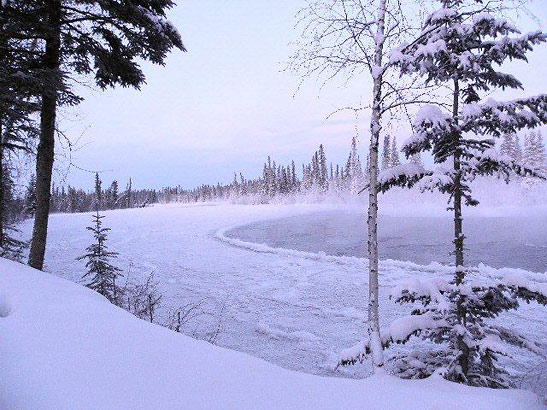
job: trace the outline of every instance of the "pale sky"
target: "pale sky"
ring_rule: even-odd
[[[258,177],[267,154],[282,164],[294,159],[298,166],[308,160],[320,143],[324,144],[329,162],[344,163],[356,125],[353,114],[344,113],[326,121],[327,115],[337,108],[369,99],[369,80],[367,76],[355,79],[347,87],[332,83],[320,91],[320,83],[313,80],[307,82],[294,97],[300,79],[281,71],[291,52],[290,42],[297,38],[298,32],[294,30],[295,14],[302,2],[297,0],[200,0],[180,1],[168,16],[180,31],[189,53],[172,52],[165,67],[142,65],[148,81],[140,91],[119,88],[106,91],[83,89],[84,102],[77,108],[63,109],[60,115],[60,124],[70,138],[77,142],[71,161],[78,167],[100,172],[106,185],[116,178],[123,187],[130,176],[138,188],[181,185],[189,188],[204,183],[229,182],[235,170],[250,178]],[[547,46],[543,45],[530,55],[530,64],[516,64],[512,72],[524,82],[526,94],[544,92],[547,60]],[[93,175],[73,167],[69,171],[65,182],[88,190],[93,188]],[[359,121],[361,157],[366,156],[368,117],[363,114]],[[535,0],[534,12],[543,23],[547,14],[544,0]],[[66,160],[59,160],[57,167],[57,184],[67,174]],[[538,29],[538,24],[527,22],[523,30]],[[399,144],[408,136],[402,135],[398,137]]]

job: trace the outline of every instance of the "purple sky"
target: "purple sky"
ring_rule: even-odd
[[[168,16],[182,34],[188,53],[175,52],[169,58],[165,67],[143,66],[148,82],[140,91],[120,88],[104,92],[85,89],[80,92],[87,99],[77,108],[62,110],[60,117],[61,126],[72,139],[78,141],[72,153],[72,163],[81,168],[100,171],[105,184],[116,178],[123,187],[130,176],[136,187],[158,187],[180,184],[189,188],[202,183],[228,182],[236,170],[253,179],[258,176],[267,155],[282,163],[295,159],[298,164],[309,159],[320,142],[325,145],[328,161],[344,163],[356,125],[354,115],[346,112],[326,121],[327,115],[337,108],[367,100],[370,92],[368,76],[355,79],[346,87],[339,83],[332,83],[320,91],[320,83],[308,80],[293,99],[300,80],[281,70],[291,51],[290,42],[296,39],[294,14],[302,3],[294,0],[233,0],[227,1],[201,0],[197,1],[181,1]],[[530,64],[515,64],[510,70],[523,80],[526,92],[545,92],[545,67],[547,63],[547,45],[531,54]],[[93,175],[73,167],[67,172],[66,160],[58,162],[57,183],[65,182],[87,189],[93,187]],[[364,113],[358,121],[361,156],[365,157],[368,135],[368,116]],[[547,13],[540,0],[536,0],[533,8],[540,21],[544,21]],[[536,29],[540,26],[527,20],[522,30]],[[407,135],[399,135],[399,146]]]

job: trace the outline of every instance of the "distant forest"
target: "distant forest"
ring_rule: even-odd
[[[334,164],[328,160],[322,144],[312,156],[310,162],[297,167],[293,160],[288,164],[280,164],[268,157],[264,163],[261,176],[254,179],[248,179],[241,173],[235,173],[230,184],[202,185],[189,190],[180,186],[157,189],[133,189],[131,178],[122,189],[116,179],[105,187],[99,175],[95,174],[95,190],[89,191],[69,186],[53,186],[51,195],[51,213],[68,213],[141,207],[157,203],[181,202],[186,203],[213,201],[243,201],[247,203],[267,203],[282,196],[301,195],[319,196],[329,194],[356,194],[367,187],[368,161],[363,165],[357,151],[357,142],[354,136],[345,165]],[[504,135],[499,148],[500,153],[542,172],[547,171],[546,154],[542,134],[538,131],[533,131],[525,135],[523,148],[517,135]],[[11,212],[20,216],[28,217],[33,215],[35,207],[35,180],[32,176],[23,196],[11,198]],[[402,164],[395,138],[386,136],[383,143],[381,157],[381,169],[386,170]],[[422,159],[418,156],[414,156],[408,160],[422,166]],[[530,183],[540,182],[531,179]]]

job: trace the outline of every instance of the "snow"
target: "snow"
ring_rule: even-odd
[[[499,18],[487,12],[481,12],[473,15],[473,23],[476,25],[483,25],[483,30],[489,30],[488,34],[492,36],[496,36],[500,33],[503,34],[507,34],[510,32],[514,32],[518,33],[520,32],[515,25],[511,24],[507,19],[503,18]]]
[[[295,248],[287,244],[282,247],[229,236],[230,228],[258,222],[277,225],[279,231],[289,232],[289,226],[310,221],[304,216],[326,211],[331,219],[357,212],[362,215],[365,209],[362,204],[246,205],[213,204],[191,205],[172,204],[138,209],[105,211],[104,225],[112,228],[108,240],[110,249],[120,253],[119,266],[130,279],[139,279],[153,272],[163,295],[163,305],[158,311],[158,321],[165,322],[173,308],[202,300],[207,314],[194,320],[183,332],[201,339],[220,322],[222,329],[215,342],[220,346],[241,351],[289,369],[326,376],[366,377],[370,370],[370,363],[341,368],[333,372],[331,357],[366,336],[365,320],[367,308],[367,260],[361,257],[339,255],[320,249]],[[50,218],[50,235],[46,257],[46,270],[78,283],[85,271],[83,263],[75,260],[91,242],[91,236],[85,228],[91,221],[91,214],[56,214]],[[413,277],[447,279],[453,274],[453,268],[436,262],[413,263],[396,260],[381,260],[380,265],[380,307],[383,326],[408,313],[388,298],[391,289],[398,281]],[[543,308],[531,304],[503,319],[535,341],[544,340],[547,323]],[[428,195],[420,195],[418,200],[394,198],[392,205],[382,204],[383,212],[399,215],[425,216],[446,215],[446,204],[442,199],[435,208],[422,201]],[[521,375],[537,363],[537,356],[519,354],[517,363],[507,363]],[[366,218],[353,219],[341,241],[366,229]],[[400,247],[431,245],[428,236],[437,235],[438,229],[411,238],[417,243],[403,242]],[[519,270],[489,268],[482,266],[480,272],[500,278],[506,274],[524,272]],[[339,235],[331,226],[322,224],[316,229],[323,234],[323,242]],[[406,237],[406,232],[418,226],[409,218],[397,233]],[[29,221],[20,227],[28,237],[33,227]],[[313,240],[309,232],[296,232],[303,239]],[[18,309],[13,300],[7,299],[14,312]],[[484,212],[484,208],[477,208],[474,212]],[[521,208],[510,212],[521,213]]]
[[[384,375],[358,380],[319,377],[290,371],[238,352],[228,350],[198,341],[136,318],[111,304],[101,296],[79,285],[4,259],[0,259],[0,288],[12,299],[13,313],[0,319],[0,366],[2,370],[0,389],[0,407],[8,409],[58,410],[109,409],[224,409],[361,409],[405,409],[409,410],[440,409],[542,409],[538,398],[531,393],[520,390],[494,390],[474,388],[448,382],[436,377],[423,380],[410,381]]]
[[[407,177],[405,178],[411,179],[414,177],[422,175],[425,171],[424,167],[418,164],[413,163],[409,162],[396,166],[388,168],[382,171],[381,172],[378,177],[378,182],[381,184],[389,183],[391,181],[396,181],[402,177]]]
[[[483,111],[481,107],[478,103],[471,103],[469,104],[464,104],[461,109],[461,114],[464,120],[468,120],[469,118],[476,117],[482,115],[482,111]]]
[[[372,65],[371,70],[372,78],[375,79],[379,78],[383,73],[384,69],[380,66],[376,65]]]
[[[0,318],[4,318],[9,316],[11,313],[12,309],[7,297],[4,295],[0,295]]]
[[[506,286],[510,286],[527,289],[532,292],[536,292],[547,298],[547,277],[544,275],[534,275],[533,273],[521,274],[516,273],[507,275],[503,278],[503,282]]]
[[[435,105],[423,105],[418,111],[415,118],[414,123],[415,126],[420,126],[425,123],[437,127],[445,127],[447,124],[447,120],[449,116],[443,113],[439,107]],[[406,145],[410,144],[407,141],[405,144]]]
[[[390,64],[394,64],[403,63],[407,57],[407,55],[402,53],[401,49],[405,47],[404,46],[399,49],[396,48],[392,50],[389,56],[389,62]]]
[[[337,366],[340,362],[353,360],[356,358],[361,356],[365,351],[369,343],[368,339],[360,341],[352,346],[341,350],[334,361],[333,366]]]
[[[509,352],[504,343],[499,336],[495,335],[488,335],[478,342],[480,352],[484,352],[488,350],[504,355],[509,355]]]
[[[390,297],[396,300],[402,296],[405,290],[413,294],[418,298],[423,297],[428,297],[432,300],[430,306],[434,305],[438,310],[449,310],[450,306],[448,300],[440,292],[448,289],[449,283],[447,280],[440,278],[427,278],[423,279],[414,277],[399,281],[393,288],[390,293]]]
[[[402,148],[412,147],[414,145],[418,145],[424,143],[428,141],[428,136],[421,133],[414,133],[408,137],[404,142]]]
[[[317,336],[316,336],[309,332],[305,331],[285,331],[281,329],[272,328],[268,325],[264,323],[259,323],[257,326],[257,332],[264,334],[277,339],[285,339],[299,343],[312,342],[318,340]]]
[[[433,12],[429,17],[429,21],[430,19],[433,23],[434,22],[438,20],[444,20],[448,19],[453,18],[457,15],[457,11],[453,8],[441,8]]]
[[[414,57],[420,57],[422,56],[431,57],[440,52],[441,51],[447,51],[447,49],[445,41],[441,39],[437,39],[437,40],[429,42],[423,45],[419,45],[414,53]]]
[[[396,319],[390,324],[388,337],[395,342],[401,342],[405,340],[416,331],[422,329],[431,329],[446,326],[446,321],[435,319],[430,313],[419,315],[412,315]]]
[[[489,13],[487,12],[479,12],[481,13],[474,14],[472,18],[474,24],[479,24],[484,21],[489,22],[496,20],[494,19],[496,18]]]
[[[450,176],[451,171],[448,170],[442,167],[436,167],[431,175],[427,175],[419,181],[415,186],[422,191],[432,191],[442,186],[451,184],[452,180]]]

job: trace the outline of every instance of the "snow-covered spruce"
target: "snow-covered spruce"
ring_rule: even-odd
[[[393,344],[406,344],[414,335],[435,342],[437,347],[428,346],[422,349],[413,349],[393,356],[390,360],[396,373],[405,378],[423,378],[435,374],[440,374],[451,380],[458,381],[461,370],[458,366],[458,357],[462,354],[454,344],[454,340],[461,335],[468,351],[469,367],[464,381],[473,385],[493,387],[508,387],[512,385],[510,376],[504,368],[496,364],[500,356],[510,356],[505,343],[525,349],[537,354],[541,354],[540,347],[513,329],[499,325],[492,320],[502,313],[519,307],[519,299],[547,304],[547,288],[544,283],[533,281],[521,276],[512,275],[504,278],[495,285],[485,278],[460,284],[435,278],[423,279],[413,278],[402,281],[391,291],[390,297],[398,303],[413,303],[415,308],[410,315],[396,319],[382,333],[382,345],[386,348]],[[363,361],[370,352],[370,342],[366,340],[341,352],[338,358],[340,364],[345,365]],[[457,307],[464,294],[465,322],[461,324]]]
[[[122,276],[120,269],[110,263],[111,259],[116,258],[118,254],[109,250],[105,243],[107,239],[107,233],[111,228],[102,227],[102,220],[105,216],[99,214],[98,210],[93,216],[93,225],[86,228],[92,232],[95,240],[96,241],[85,249],[87,253],[78,258],[78,260],[86,260],[86,265],[87,271],[83,278],[90,277],[89,281],[86,286],[96,291],[107,298],[111,302],[117,304],[121,294],[120,289],[116,283],[117,279]]]
[[[414,162],[387,170],[380,176],[380,190],[385,191],[394,186],[418,186],[423,190],[436,190],[449,195],[449,202],[454,213],[454,238],[455,272],[452,282],[411,282],[398,287],[394,297],[397,302],[415,304],[412,316],[398,320],[381,336],[384,348],[393,343],[405,343],[414,335],[435,342],[440,348],[398,358],[399,372],[406,377],[424,377],[438,371],[447,379],[477,386],[506,387],[512,384],[504,369],[497,365],[498,356],[506,355],[505,342],[531,349],[530,344],[510,329],[501,329],[490,321],[504,311],[519,308],[519,297],[546,304],[544,289],[526,286],[523,282],[489,282],[477,284],[470,281],[470,273],[464,263],[463,205],[475,206],[479,203],[472,195],[469,182],[480,175],[498,175],[507,180],[515,174],[540,176],[536,170],[524,166],[509,156],[499,154],[495,149],[495,138],[505,134],[513,134],[524,128],[532,128],[547,122],[547,96],[543,95],[504,102],[488,99],[483,101],[479,94],[500,88],[521,88],[521,82],[511,75],[496,70],[504,61],[512,59],[526,60],[526,54],[535,45],[545,41],[545,35],[539,31],[517,36],[518,30],[507,21],[485,11],[482,4],[460,0],[441,0],[442,7],[427,18],[421,35],[392,54],[391,61],[400,65],[402,73],[422,75],[431,83],[452,86],[452,108],[449,113],[434,104],[421,107],[414,121],[414,134],[402,147],[408,158],[425,151],[431,151],[438,168],[429,171]],[[367,341],[358,349],[341,356],[341,363],[354,363],[370,352],[372,343]]]
[[[520,140],[518,134],[505,133],[502,137],[502,141],[499,148],[500,154],[510,157],[513,160],[517,162],[522,162],[522,150],[520,144]]]
[[[525,167],[532,169],[541,177],[547,177],[547,163],[545,149],[543,142],[543,137],[540,129],[525,134],[524,139],[524,149],[521,155],[522,162]],[[526,185],[529,187],[537,184],[541,179],[532,177],[525,180]],[[517,154],[519,151],[517,148]],[[518,140],[516,142],[518,145]]]

